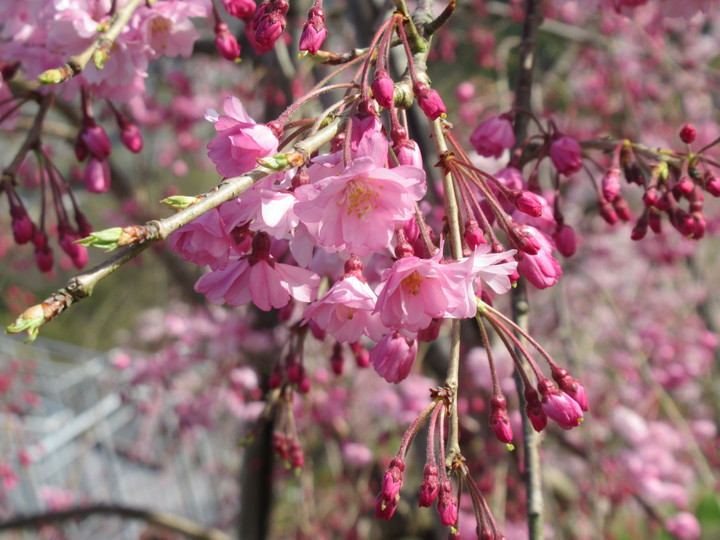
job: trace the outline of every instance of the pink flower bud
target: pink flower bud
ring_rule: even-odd
[[[656,211],[650,211],[649,215],[649,219],[648,221],[650,229],[656,234],[660,234],[662,230],[662,223],[661,216],[660,212]]]
[[[616,212],[611,203],[603,198],[600,202],[600,206],[599,208],[601,217],[605,220],[608,224],[613,225],[618,222],[618,217]]]
[[[349,344],[355,358],[357,367],[361,368],[365,368],[369,367],[370,363],[370,359],[368,351],[365,348],[362,343],[358,342]]]
[[[418,506],[423,507],[430,507],[438,496],[439,487],[438,478],[439,473],[438,468],[434,463],[427,463],[424,468],[422,481],[420,485]]]
[[[255,12],[257,7],[254,0],[221,0],[227,12],[232,16],[239,19],[249,19]]]
[[[52,270],[54,261],[52,249],[48,245],[47,237],[43,232],[36,230],[32,241],[35,248],[34,255],[37,268],[44,273],[50,272]]]
[[[473,219],[466,221],[465,227],[464,238],[468,245],[471,251],[474,251],[477,246],[488,243],[481,230],[477,222]]]
[[[695,212],[691,214],[694,221],[694,232],[692,236],[693,239],[698,239],[702,238],[705,234],[707,228],[707,224],[706,219],[701,212]]]
[[[72,243],[81,238],[77,232],[67,227],[59,227],[59,237],[58,242],[61,248],[70,258],[76,268],[81,269],[86,265],[89,259],[87,248],[79,244]]]
[[[11,226],[15,242],[19,245],[23,245],[31,241],[33,237],[35,227],[28,215],[24,207],[11,202],[10,215],[11,213]]]
[[[588,411],[588,399],[583,385],[576,379],[570,375],[568,371],[562,368],[552,369],[553,379],[557,382],[559,389],[564,392],[577,402],[580,407],[583,411]]]
[[[435,341],[438,337],[443,323],[443,319],[439,318],[433,318],[430,324],[425,328],[419,331],[417,335],[417,340],[423,342],[431,343]]]
[[[538,432],[542,431],[547,426],[547,416],[543,408],[537,391],[533,388],[528,386],[524,390],[524,395],[526,402],[526,412],[534,429]]]
[[[396,457],[391,460],[389,467],[385,472],[383,476],[380,496],[386,501],[398,501],[400,492],[403,482],[403,473],[405,469],[405,465],[404,460],[400,457]]]
[[[602,179],[601,187],[603,195],[609,202],[613,202],[620,192],[620,183],[619,181],[621,173],[620,169],[613,167],[606,171]]]
[[[297,440],[293,440],[290,445],[289,452],[289,457],[290,465],[294,468],[301,468],[304,464],[304,456],[301,445]]]
[[[582,149],[579,143],[573,138],[563,135],[553,141],[550,147],[550,157],[553,164],[560,173],[566,175],[570,175],[580,170],[582,166]]]
[[[517,209],[524,213],[534,217],[540,217],[542,214],[543,207],[539,198],[530,191],[523,190],[519,190],[512,193],[513,200],[512,201]]]
[[[94,120],[86,120],[85,124],[81,130],[79,137],[87,150],[96,158],[102,160],[106,159],[110,156],[111,150],[111,143],[107,134],[103,128],[95,123]]]
[[[328,33],[327,29],[324,24],[325,18],[325,14],[322,8],[314,6],[308,11],[308,18],[303,28],[298,48],[302,51],[306,51],[314,55],[318,52]]]
[[[555,421],[564,429],[568,430],[579,425],[583,419],[583,413],[580,405],[567,394],[557,389],[551,381],[545,378],[538,383],[538,389],[542,397],[541,401],[543,410],[547,416]]]
[[[435,90],[431,90],[425,83],[417,83],[413,86],[413,90],[418,101],[419,106],[430,120],[434,120],[446,114],[446,108],[440,96]]]
[[[447,478],[441,481],[438,496],[438,512],[439,512],[442,524],[446,526],[453,526],[456,524],[458,516],[458,502],[457,498],[453,492],[451,483]]]
[[[236,39],[230,32],[227,24],[220,22],[215,25],[216,40],[215,41],[216,49],[221,56],[227,60],[234,61],[239,58],[241,52],[241,48]]]
[[[387,382],[398,383],[407,377],[414,363],[416,357],[418,344],[416,340],[407,338],[401,335],[397,332],[391,332],[384,337],[370,352],[369,359],[375,369]]]
[[[631,239],[635,241],[640,240],[646,236],[648,228],[649,218],[649,212],[646,210],[638,221],[634,227],[631,232]]]
[[[696,131],[694,127],[690,124],[685,124],[679,132],[679,136],[682,141],[687,144],[691,144],[695,140],[696,136]]]
[[[558,251],[565,257],[570,257],[575,254],[577,248],[575,231],[569,225],[563,225],[560,229],[556,231],[553,237]]]
[[[678,195],[687,196],[694,192],[695,185],[692,179],[688,176],[682,176],[674,188]]]
[[[397,501],[387,501],[379,494],[376,499],[375,514],[376,518],[385,520],[389,520],[394,514],[397,508]]]
[[[642,199],[646,207],[651,207],[656,206],[659,200],[659,196],[657,188],[652,186],[647,189],[643,195]]]
[[[289,2],[286,0],[272,0],[272,1],[261,4],[256,11],[250,26],[250,33],[252,33],[254,47],[259,54],[269,52],[274,46],[276,41],[282,34],[286,26],[287,22],[285,17],[289,9]]]
[[[122,126],[121,133],[121,140],[128,150],[134,153],[139,153],[143,147],[143,140],[142,135],[137,125],[129,122]]]
[[[704,176],[705,182],[705,188],[708,193],[715,197],[720,197],[720,179],[714,174],[709,170]]]
[[[86,165],[84,173],[84,183],[88,191],[92,193],[104,193],[108,191],[110,187],[110,171],[108,162],[106,160],[102,160],[92,157]]]
[[[629,206],[626,200],[620,196],[615,198],[612,204],[615,212],[617,216],[620,220],[624,222],[628,222],[632,220],[633,216]]]
[[[475,129],[470,138],[470,142],[479,154],[486,157],[490,157],[499,158],[504,150],[512,148],[515,144],[515,138],[512,126],[509,119],[505,116],[498,116],[487,119],[483,122]]]
[[[373,82],[371,86],[375,100],[384,108],[389,109],[394,106],[394,83],[388,75],[387,71],[381,69],[381,70],[376,71]]]
[[[500,394],[492,396],[490,403],[490,413],[489,424],[499,441],[509,444],[513,441],[513,434],[507,410],[507,405],[505,397]]]

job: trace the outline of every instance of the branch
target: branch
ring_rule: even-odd
[[[183,517],[163,512],[157,512],[131,507],[109,504],[97,504],[89,506],[73,508],[14,518],[0,523],[0,531],[37,527],[44,524],[64,522],[70,520],[86,519],[97,515],[101,515],[140,520],[167,530],[181,534],[188,538],[196,540],[232,540],[231,536],[220,530],[206,527]]]
[[[541,470],[539,451],[540,437],[533,427],[527,415],[523,390],[524,385],[520,375],[516,372],[515,381],[519,397],[523,431],[524,464],[525,468],[524,477],[527,497],[526,510],[530,540],[539,540],[544,537],[543,502]],[[542,8],[542,0],[526,0],[525,9],[525,19],[519,51],[519,63],[515,102],[515,107],[530,111],[537,33],[543,17]],[[527,330],[527,317],[529,310],[525,280],[520,279],[512,292],[512,310],[513,318],[522,329]],[[529,116],[524,114],[515,115],[514,133],[517,141],[524,141],[527,137]],[[528,361],[524,360],[518,369],[524,369],[524,364]],[[523,338],[516,333],[519,340]]]
[[[41,326],[52,320],[73,304],[91,295],[96,285],[111,274],[155,243],[165,239],[173,232],[221,204],[238,197],[245,191],[277,170],[260,165],[245,175],[224,180],[217,188],[198,197],[197,202],[167,218],[150,221],[144,226],[133,226],[116,229],[117,235],[115,245],[124,248],[101,264],[72,278],[67,282],[66,287],[55,292],[43,302],[29,308],[11,325],[6,328],[7,333],[28,332],[28,341],[34,340]],[[338,117],[324,128],[295,145],[295,151],[287,154],[279,154],[265,161],[284,159],[287,164],[287,168],[299,166],[308,160],[313,152],[331,140],[339,131],[344,124],[344,117]],[[96,234],[114,231],[110,229]]]
[[[97,69],[102,69],[104,63],[109,57],[109,52],[115,41],[127,24],[135,11],[144,4],[144,0],[130,0],[127,4],[118,10],[111,20],[109,28],[95,39],[89,47],[77,55],[73,56],[61,67],[48,70],[37,76],[42,84],[54,84],[63,82],[81,73],[92,58]]]

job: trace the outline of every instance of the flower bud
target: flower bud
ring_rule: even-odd
[[[553,141],[550,147],[550,157],[553,164],[560,173],[568,176],[580,170],[582,166],[582,149],[579,143],[573,138],[563,135]]]
[[[216,49],[221,56],[227,60],[234,61],[238,59],[241,52],[241,48],[236,39],[230,32],[227,24],[220,22],[215,25],[215,30],[216,36],[215,41]]]
[[[512,148],[515,144],[515,138],[513,128],[508,117],[503,115],[490,118],[481,123],[473,132],[470,138],[470,142],[479,154],[486,157],[500,158],[504,150]]]
[[[550,379],[545,378],[538,383],[538,389],[542,397],[541,401],[543,410],[547,416],[555,421],[564,429],[568,430],[579,425],[583,419],[583,413],[580,405],[567,394],[557,389]]]
[[[609,202],[613,202],[620,193],[620,184],[619,180],[621,172],[619,168],[613,167],[606,171],[602,179],[601,186],[603,195]]]
[[[255,12],[257,7],[254,0],[221,0],[228,14],[236,18],[245,20],[251,17]]]
[[[103,128],[95,123],[93,119],[86,119],[85,124],[81,130],[79,136],[84,146],[92,155],[95,159],[104,160],[110,156],[111,150],[111,143],[107,134]]]
[[[106,160],[102,160],[92,157],[86,165],[84,173],[84,183],[87,190],[92,193],[104,193],[108,191],[110,187],[110,172],[108,163]]]
[[[31,241],[33,237],[35,227],[24,207],[17,204],[12,204],[12,198],[10,211],[11,217],[11,226],[15,242],[19,245],[23,245]]]
[[[720,179],[714,174],[710,171],[707,171],[704,176],[705,182],[705,188],[708,193],[715,197],[720,197]]]
[[[517,209],[524,213],[534,217],[540,217],[542,214],[543,207],[539,198],[531,192],[526,190],[517,190],[511,194],[513,204],[514,204]]]
[[[328,31],[324,24],[325,18],[325,14],[322,8],[314,6],[308,11],[308,18],[303,28],[298,48],[302,51],[306,51],[314,55],[318,52],[327,35]]]
[[[424,468],[422,481],[419,490],[419,495],[418,506],[423,507],[430,507],[436,499],[438,495],[439,489],[438,477],[439,473],[438,468],[434,463],[427,463]]]
[[[453,492],[451,483],[447,478],[441,481],[438,496],[438,511],[443,525],[451,527],[456,524],[458,516],[458,502],[457,498]]]
[[[583,411],[588,411],[588,399],[583,385],[576,379],[570,375],[568,371],[562,368],[557,368],[552,370],[553,379],[557,382],[559,389],[564,392],[577,402],[580,407]]]
[[[394,107],[394,83],[386,70],[376,70],[373,82],[371,86],[373,92],[373,96],[378,103],[378,104],[387,109]]]
[[[524,389],[524,395],[526,402],[526,412],[534,429],[538,432],[542,431],[547,426],[547,416],[543,408],[537,391],[529,386]]]
[[[553,236],[558,252],[566,257],[570,257],[575,254],[577,247],[576,236],[573,228],[567,225],[563,224],[555,233]]]
[[[132,153],[139,153],[143,147],[143,138],[138,126],[133,123],[127,122],[121,127],[121,141]]]
[[[695,140],[696,136],[696,131],[694,127],[690,124],[686,124],[680,129],[679,136],[682,141],[687,144],[691,144]]]
[[[419,106],[430,120],[434,120],[443,116],[446,114],[446,108],[440,96],[436,91],[431,89],[425,83],[416,83],[413,87],[414,93],[418,101]]]
[[[507,410],[507,405],[505,397],[501,394],[495,394],[490,401],[490,413],[489,424],[499,441],[511,446],[513,438],[513,434]]]

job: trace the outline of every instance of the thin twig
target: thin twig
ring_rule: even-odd
[[[99,515],[128,519],[140,520],[164,529],[181,534],[185,537],[195,540],[231,540],[231,536],[221,530],[210,528],[187,519],[183,517],[164,512],[158,512],[132,507],[110,504],[95,504],[95,505],[79,507],[13,518],[0,523],[0,531],[30,528],[38,528],[43,525],[81,519],[85,519]]]

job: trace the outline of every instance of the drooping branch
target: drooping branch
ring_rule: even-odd
[[[27,332],[31,341],[35,338],[40,327],[54,318],[75,303],[91,295],[96,285],[141,253],[150,246],[165,239],[173,232],[221,204],[237,197],[256,183],[280,169],[275,169],[260,165],[252,171],[244,175],[224,180],[220,185],[213,190],[197,197],[197,202],[167,218],[149,221],[145,226],[132,226],[117,230],[116,246],[124,246],[120,251],[99,265],[70,279],[64,288],[55,292],[43,302],[28,309],[11,325],[7,327],[6,332],[11,333]],[[316,133],[301,141],[294,146],[295,151],[287,154],[280,154],[274,158],[286,160],[286,168],[300,165],[309,159],[312,153],[328,142],[337,134],[344,124],[344,117],[338,117]]]
[[[110,504],[96,504],[88,506],[78,507],[32,515],[13,518],[0,523],[0,531],[34,528],[49,524],[57,524],[72,520],[81,520],[100,515],[130,520],[140,520],[163,529],[180,534],[187,538],[195,540],[232,540],[231,536],[220,530],[207,527],[183,517],[164,512],[158,512],[132,507]]]

